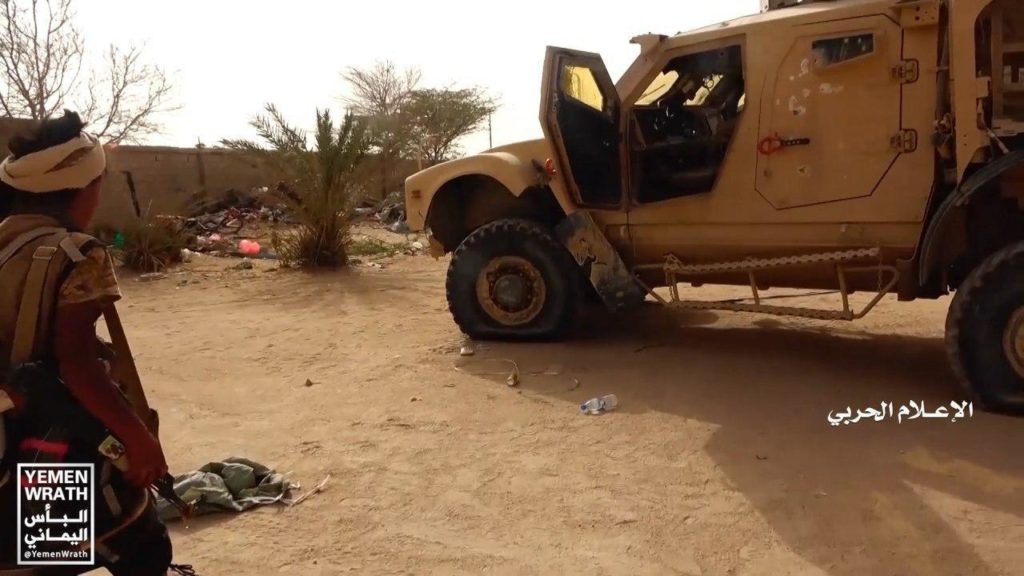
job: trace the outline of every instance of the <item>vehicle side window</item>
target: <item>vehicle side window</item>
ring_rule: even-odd
[[[857,35],[826,39],[815,41],[812,46],[816,66],[820,68],[833,66],[870,55],[875,51],[875,39],[874,34],[868,33]]]
[[[598,83],[591,70],[585,67],[570,65],[563,66],[561,77],[562,81],[562,89],[565,95],[599,112],[603,112],[605,108],[605,100]]]

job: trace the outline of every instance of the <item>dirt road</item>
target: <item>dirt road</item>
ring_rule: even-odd
[[[329,489],[294,508],[273,508],[174,526],[178,561],[192,563],[204,574],[619,574],[850,575],[1024,575],[1024,421],[977,413],[971,421],[870,422],[832,429],[825,419],[830,411],[923,400],[929,405],[959,400],[940,340],[947,301],[904,304],[887,301],[861,324],[825,324],[739,315],[644,313],[633,319],[593,318],[574,343],[543,345],[488,345],[466,360],[457,354],[462,339],[448,316],[443,291],[445,262],[401,255],[379,269],[364,266],[336,274],[311,275],[285,271],[224,271],[234,262],[204,257],[163,281],[142,284],[125,277],[125,315],[153,401],[162,410],[164,439],[173,469],[180,472],[229,455],[243,455],[274,466],[309,487],[331,474]],[[601,417],[581,416],[578,402],[604,393],[617,393],[623,409]],[[508,360],[516,361],[523,375],[520,388],[508,388]]]

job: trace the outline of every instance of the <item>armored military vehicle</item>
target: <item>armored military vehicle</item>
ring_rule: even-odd
[[[947,320],[947,344],[953,367],[972,397],[994,411],[1024,412],[1024,0],[771,0],[755,15],[672,36],[648,34],[633,39],[641,54],[615,83],[598,55],[564,48],[548,48],[539,110],[545,139],[511,145],[429,168],[406,182],[407,217],[413,230],[428,230],[433,254],[453,253],[446,283],[451,312],[462,331],[476,338],[535,339],[562,335],[589,291],[614,310],[625,310],[646,299],[683,309],[738,311],[837,320],[860,319],[889,293],[904,301],[955,294]],[[840,293],[835,310],[776,305],[760,295],[767,288],[827,289]],[[749,285],[749,301],[685,300],[678,285]],[[858,310],[847,296],[856,291],[874,294]]]

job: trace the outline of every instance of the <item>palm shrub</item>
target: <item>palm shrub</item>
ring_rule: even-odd
[[[361,195],[353,177],[355,169],[364,158],[368,147],[364,122],[350,113],[346,114],[340,126],[336,125],[328,110],[316,110],[316,128],[311,149],[306,132],[289,124],[274,104],[267,104],[263,115],[256,116],[250,123],[259,135],[259,142],[243,140],[227,140],[222,143],[230,148],[262,154],[287,178],[278,191],[298,223],[297,229],[274,236],[274,244],[282,263],[312,268],[345,266],[348,260],[346,248],[349,238],[349,214]]]

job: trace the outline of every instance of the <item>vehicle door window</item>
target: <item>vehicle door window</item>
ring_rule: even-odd
[[[639,202],[652,202],[684,196],[710,192],[713,188],[745,104],[745,87],[741,46],[737,45],[674,58],[659,74],[636,102],[632,110],[630,147],[632,156],[634,196]]]
[[[600,112],[605,111],[605,100],[601,92],[598,82],[589,68],[579,66],[567,65],[562,76],[562,91],[570,98]]]
[[[622,193],[619,159],[619,128],[617,120],[618,104],[612,93],[615,87],[608,82],[606,86],[601,83],[591,65],[577,63],[570,61],[564,63],[558,70],[558,95],[556,100],[555,117],[572,175],[579,191],[580,203],[585,206],[614,207],[621,205]]]

